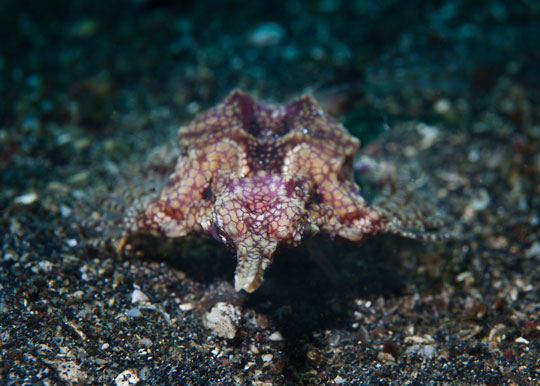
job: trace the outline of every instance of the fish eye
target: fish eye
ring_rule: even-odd
[[[220,228],[216,223],[212,223],[211,229],[211,233],[215,240],[228,246],[232,246],[232,242],[229,237],[227,233]]]

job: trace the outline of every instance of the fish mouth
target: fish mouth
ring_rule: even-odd
[[[272,248],[256,248],[248,249],[240,246],[237,251],[237,264],[235,274],[235,290],[238,292],[242,290],[251,293],[258,289],[263,281],[264,273],[265,269],[269,266],[272,260],[272,254],[275,250],[275,246]]]

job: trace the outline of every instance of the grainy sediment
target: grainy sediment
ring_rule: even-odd
[[[540,10],[532,1],[509,6],[495,0],[468,4],[450,1],[436,8],[419,1],[395,1],[335,7],[332,1],[292,6],[277,15],[256,1],[231,14],[198,2],[183,6],[157,1],[122,1],[116,6],[29,2],[5,1],[0,7],[4,51],[0,53],[0,186],[0,384],[101,384],[392,385],[502,384],[534,385],[540,382],[539,276],[540,116],[537,28]],[[112,248],[93,248],[89,244],[105,235],[84,225],[117,215],[102,203],[112,198],[118,209],[130,203],[125,191],[137,199],[158,192],[176,157],[176,131],[196,113],[217,103],[234,87],[241,87],[268,101],[284,102],[308,90],[363,143],[356,166],[366,196],[375,196],[377,187],[362,179],[362,170],[374,165],[396,172],[420,200],[427,200],[439,210],[457,236],[441,243],[422,243],[393,236],[380,236],[357,247],[315,237],[296,249],[279,249],[262,285],[254,294],[236,293],[233,288],[234,254],[207,237],[164,241],[144,236],[120,257]],[[223,313],[212,316],[212,327],[205,321],[218,302]]]

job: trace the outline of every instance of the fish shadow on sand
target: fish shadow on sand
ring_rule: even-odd
[[[354,322],[355,299],[375,300],[381,297],[386,299],[403,295],[412,283],[418,288],[437,287],[439,279],[417,273],[417,267],[422,255],[429,253],[429,245],[392,235],[381,235],[368,240],[360,245],[336,242],[318,237],[308,240],[296,248],[279,248],[260,288],[253,293],[241,296],[243,309],[251,309],[266,316],[285,339],[287,357],[283,374],[293,382],[298,375],[310,369],[307,354],[309,347],[330,344],[324,336],[326,330],[342,332],[346,340],[362,341],[351,326]],[[150,254],[145,253],[145,259],[165,262],[172,267],[186,273],[188,278],[201,283],[210,284],[226,281],[233,282],[235,265],[234,251],[229,250],[204,237],[191,238],[175,241],[164,241],[169,245],[163,246],[163,240],[152,238],[143,240],[145,251],[154,251]]]

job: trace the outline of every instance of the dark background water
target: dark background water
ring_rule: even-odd
[[[477,117],[502,104],[506,94],[514,93],[516,98],[539,100],[538,51],[540,5],[535,1],[396,1],[341,1],[337,0],[269,2],[215,1],[115,1],[110,3],[78,1],[4,1],[0,2],[0,30],[3,37],[0,47],[0,124],[11,139],[4,139],[1,165],[6,166],[17,149],[34,154],[43,153],[44,161],[56,165],[74,161],[70,154],[49,145],[63,134],[84,132],[97,144],[113,135],[125,138],[125,150],[116,148],[119,161],[140,147],[138,143],[158,145],[174,137],[173,127],[221,100],[232,88],[242,88],[262,99],[283,103],[305,92],[313,92],[325,109],[342,121],[349,130],[366,143],[397,122],[418,118],[428,123],[444,122],[451,128],[490,130],[490,125],[480,127]],[[538,109],[531,109],[528,119],[507,103],[505,117],[510,129],[529,130],[532,117],[538,118]],[[26,175],[6,173],[1,180],[26,180]],[[513,81],[528,85],[526,92],[511,86]]]
[[[281,101],[307,90],[319,91],[329,98],[341,98],[355,106],[355,113],[348,109],[349,119],[355,122],[374,117],[400,115],[410,116],[429,115],[432,111],[422,107],[443,96],[469,99],[476,109],[486,107],[485,96],[502,75],[516,76],[537,83],[538,46],[540,5],[535,1],[396,1],[341,1],[337,0],[270,2],[214,1],[116,1],[112,2],[22,1],[3,0],[0,6],[0,19],[3,39],[0,52],[2,103],[0,116],[5,125],[13,125],[31,115],[63,121],[72,119],[75,107],[83,128],[103,128],[108,122],[108,103],[120,114],[135,108],[150,110],[159,106],[167,106],[174,115],[181,116],[189,102],[195,101],[204,106],[215,103],[234,87],[241,87],[272,100]],[[394,112],[379,101],[390,95],[396,100]],[[22,101],[22,94],[30,94]]]

